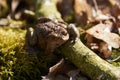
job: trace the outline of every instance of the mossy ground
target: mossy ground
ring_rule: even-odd
[[[51,57],[47,57],[43,56],[42,52],[39,53],[41,54],[37,56],[35,55],[29,55],[26,53],[25,40],[26,30],[16,29],[6,28],[2,28],[1,26],[0,31],[0,80],[41,80],[41,76],[46,75],[49,69],[49,67],[56,63],[58,59]]]
[[[24,47],[25,41],[25,35],[26,31],[24,30],[13,29],[5,28],[0,28],[0,80],[40,80],[41,78],[41,73],[39,68],[40,68],[38,64],[38,62],[35,57],[36,56],[28,56],[25,51]]]

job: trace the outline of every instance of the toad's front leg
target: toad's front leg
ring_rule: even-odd
[[[69,34],[69,38],[72,42],[73,43],[74,43],[79,39],[80,35],[78,30],[74,24],[69,24],[67,28],[67,30]]]
[[[37,38],[36,34],[33,28],[31,27],[27,29],[26,38],[26,42],[27,50],[28,54],[30,54],[34,53],[36,48]]]

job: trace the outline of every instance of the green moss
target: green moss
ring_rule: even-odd
[[[19,55],[17,56],[18,60],[17,58],[16,62],[13,67],[14,76],[12,78],[15,80],[35,80],[33,79],[37,80],[41,80],[41,71],[40,73],[38,62],[34,55],[29,56],[25,54],[24,54],[20,56]]]
[[[119,57],[120,55],[120,48],[118,49],[113,49],[112,52],[112,56],[113,60]],[[119,59],[115,62],[109,62],[115,66],[120,66],[120,59]]]
[[[7,80],[9,79],[10,80],[14,73],[12,70],[12,67],[16,60],[15,55],[17,53],[21,50],[22,50],[21,46],[23,46],[23,39],[24,41],[23,37],[23,33],[21,31],[17,32],[11,29],[7,29],[6,27],[6,29],[0,28],[0,67],[1,65],[0,70],[0,77],[1,75],[2,79]]]
[[[0,28],[0,80],[41,80],[41,77],[40,66],[42,66],[40,62],[38,61],[34,55],[32,55],[28,56],[25,52],[24,45],[25,39],[25,35],[26,31],[24,30],[12,29],[4,28]]]

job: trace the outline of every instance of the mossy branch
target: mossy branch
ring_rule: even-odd
[[[61,19],[61,15],[58,11],[56,6],[57,2],[57,0],[37,0],[36,9],[36,16],[41,17],[39,16],[44,17],[52,18],[55,19],[53,18]]]
[[[93,80],[120,80],[120,69],[110,64],[104,60],[102,59],[89,49],[79,40],[74,44],[73,44],[69,41],[64,45],[59,48],[61,49],[59,49],[64,56],[76,66],[84,73],[88,76]]]

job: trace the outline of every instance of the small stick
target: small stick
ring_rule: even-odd
[[[96,11],[98,11],[98,7],[97,2],[98,1],[94,0],[93,1]]]

